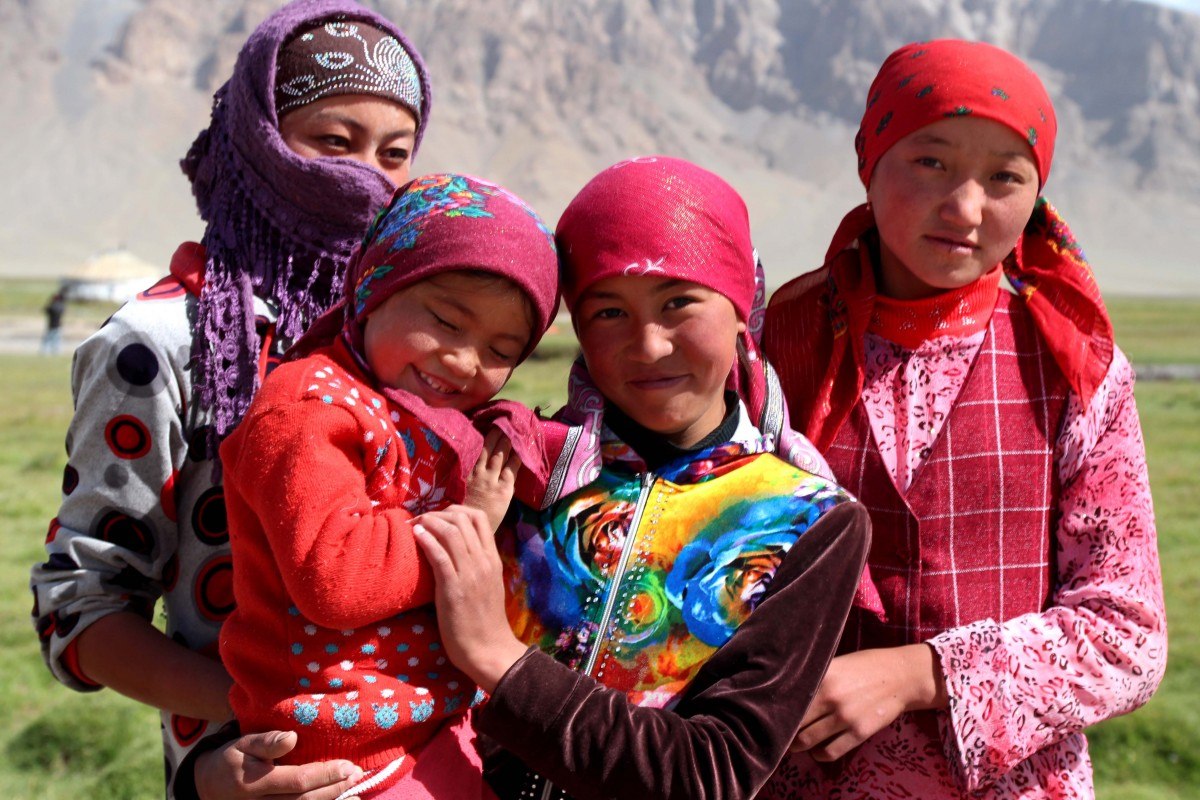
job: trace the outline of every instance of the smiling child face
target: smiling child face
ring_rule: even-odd
[[[364,333],[365,357],[375,375],[384,385],[414,394],[430,406],[468,411],[488,401],[503,387],[530,342],[533,324],[528,302],[521,290],[503,278],[450,272],[413,283],[392,295],[366,318]]]
[[[969,117],[939,120],[902,138],[885,153],[876,165],[868,192],[881,240],[879,287],[882,294],[900,299],[915,299],[966,286],[991,270],[1013,249],[1032,212],[1039,189],[1039,176],[1028,144],[1009,127],[987,119]]]
[[[618,276],[597,281],[582,294],[572,311],[588,370],[602,394],[636,422],[681,447],[691,447],[717,428],[725,416],[725,383],[735,360],[738,334],[745,329],[730,301],[718,292],[698,284],[675,279],[644,276]]]

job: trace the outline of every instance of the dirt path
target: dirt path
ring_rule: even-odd
[[[43,315],[0,316],[0,353],[9,354],[31,354],[39,352],[42,338],[45,331],[45,320]],[[99,322],[91,319],[71,319],[68,312],[63,324],[60,354],[69,355],[88,336],[97,329]]]

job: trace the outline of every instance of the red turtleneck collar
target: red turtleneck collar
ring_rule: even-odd
[[[913,300],[903,300],[877,295],[868,327],[868,332],[881,336],[908,349],[916,349],[923,341],[948,336],[959,338],[969,336],[985,328],[995,308],[1002,271],[998,266],[969,285],[925,298]]]

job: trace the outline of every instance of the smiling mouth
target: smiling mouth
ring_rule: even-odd
[[[414,367],[412,368],[419,381],[433,391],[442,395],[452,395],[459,394],[463,389],[422,371]]]

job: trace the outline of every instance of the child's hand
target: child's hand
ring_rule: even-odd
[[[463,505],[484,511],[491,532],[495,533],[503,520],[512,498],[517,474],[521,465],[520,459],[513,451],[510,443],[502,431],[493,427],[487,434],[481,454],[471,473]]]
[[[798,751],[809,751],[815,761],[824,762],[837,760],[892,722],[903,712],[947,707],[948,699],[938,657],[931,646],[922,643],[899,647],[863,650],[834,658],[808,709],[792,749]]]
[[[287,796],[299,800],[335,800],[362,779],[363,771],[348,761],[340,760],[291,766],[275,764],[275,760],[284,756],[296,746],[296,733],[275,731],[246,735],[198,758],[194,774],[196,795],[203,800],[224,800]]]
[[[430,562],[437,581],[435,600],[442,643],[451,661],[487,692],[492,692],[502,676],[526,652],[526,647],[512,633],[505,614],[501,563],[489,522],[481,511],[463,506],[452,506],[444,510],[423,515],[413,523],[416,539]]]

